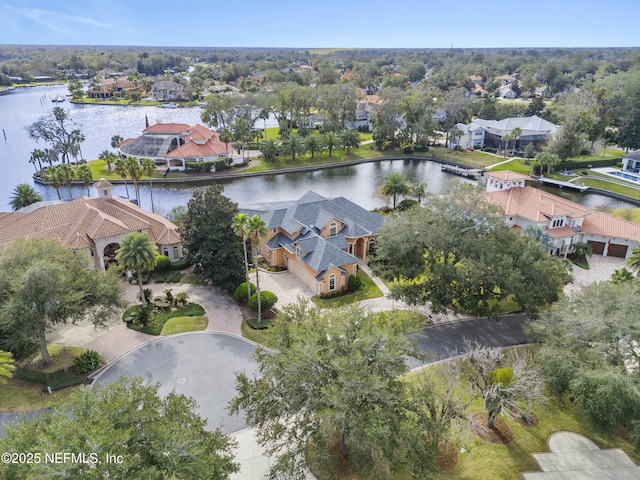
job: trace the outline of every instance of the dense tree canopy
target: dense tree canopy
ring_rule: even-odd
[[[413,304],[430,302],[434,311],[442,311],[447,307],[478,316],[497,316],[500,312],[500,301],[510,299],[516,301],[524,311],[534,314],[541,308],[557,300],[560,289],[570,279],[565,261],[549,256],[536,239],[514,233],[506,224],[495,208],[485,202],[481,193],[463,187],[446,196],[428,198],[425,208],[415,208],[388,219],[381,230],[376,243],[377,257],[372,264],[375,273],[387,278],[396,278],[402,280],[392,288],[392,295]]]
[[[40,462],[0,463],[0,477],[28,479],[44,478],[131,479],[227,479],[239,469],[233,458],[232,441],[218,430],[212,431],[205,430],[206,422],[196,411],[196,401],[171,391],[164,399],[158,395],[159,385],[144,385],[141,379],[130,380],[123,377],[110,385],[79,390],[62,406],[46,412],[30,421],[26,420],[7,428],[6,436],[0,439],[0,446],[3,452],[16,453],[32,452],[40,457]],[[45,455],[57,452],[86,453],[85,457],[77,461],[66,460],[55,463],[46,460]]]
[[[441,431],[438,425],[416,399],[422,395],[409,395],[408,385],[399,377],[407,372],[405,356],[420,356],[407,335],[419,331],[421,325],[404,317],[374,315],[356,307],[329,310],[309,309],[304,302],[287,306],[275,322],[273,333],[273,350],[259,349],[256,355],[260,371],[253,379],[241,373],[237,377],[237,395],[231,404],[232,411],[245,411],[248,421],[258,427],[258,440],[275,459],[271,472],[273,478],[303,478],[306,448],[317,449],[327,455],[341,458],[350,469],[373,479],[393,478],[398,471],[408,470],[417,478],[426,478],[433,464]]]
[[[187,258],[195,267],[195,271],[202,274],[213,282],[230,290],[235,288],[244,278],[244,271],[241,239],[234,232],[231,226],[238,211],[237,205],[222,194],[224,186],[218,184],[196,190],[188,203],[187,212],[183,219],[184,223],[179,230],[184,246],[187,250]]]
[[[559,396],[567,395],[569,399],[581,406],[595,424],[605,429],[614,430],[622,426],[636,429],[636,443],[640,446],[640,357],[637,347],[640,342],[640,331],[637,323],[640,310],[640,283],[636,280],[617,282],[601,282],[587,286],[577,293],[554,306],[549,314],[529,325],[529,337],[540,346],[538,357],[550,391]]]
[[[38,342],[44,363],[49,361],[45,334],[52,325],[88,318],[97,325],[103,324],[122,302],[122,284],[115,271],[102,272],[91,265],[88,257],[81,252],[74,253],[56,240],[21,239],[12,243],[0,252],[0,291],[4,292],[0,299],[0,348],[18,353],[27,345]]]

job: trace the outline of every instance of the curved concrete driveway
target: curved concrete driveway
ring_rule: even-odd
[[[213,430],[219,427],[223,433],[232,433],[247,427],[243,417],[229,415],[226,410],[228,403],[235,394],[235,373],[243,371],[250,375],[257,370],[257,365],[253,357],[256,345],[240,337],[228,334],[204,331],[180,334],[154,340],[123,355],[108,366],[95,377],[94,385],[104,385],[112,382],[122,375],[130,377],[141,376],[148,383],[160,383],[159,394],[165,395],[173,391],[194,398],[198,403],[198,413],[209,421],[206,429]]]

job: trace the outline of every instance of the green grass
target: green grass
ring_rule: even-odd
[[[585,270],[589,270],[590,269],[587,257],[584,257],[580,258],[569,258],[570,261],[575,265]]]
[[[166,321],[160,333],[161,336],[164,336],[183,332],[205,330],[208,323],[208,320],[206,316],[185,316],[183,317],[174,317]]]
[[[640,199],[640,189],[636,189],[631,187],[628,187],[614,183],[604,180],[588,178],[581,178],[578,182],[583,184],[587,186],[609,191],[623,195],[633,198]]]
[[[7,383],[0,388],[0,411],[24,412],[49,408],[58,405],[63,404],[78,387],[70,387],[55,391],[51,395],[42,392],[42,385],[15,379],[10,379]]]
[[[620,218],[634,222],[640,224],[640,208],[618,208],[617,209],[613,209],[610,213]]]
[[[203,307],[196,303],[188,303],[190,304],[169,310],[161,310],[153,313],[147,324],[143,327],[132,324],[128,327],[138,331],[152,335],[160,335],[166,322],[173,318],[180,317],[192,317],[205,315],[205,311]],[[125,310],[122,317],[123,319],[128,318],[133,310],[140,308],[140,305],[135,305]]]
[[[21,366],[25,368],[37,370],[44,373],[50,373],[66,367],[68,368],[74,365],[73,360],[76,356],[87,350],[81,347],[56,345],[54,344],[48,344],[47,349],[52,359],[52,362],[44,368],[41,367],[42,357],[39,350],[21,363]]]
[[[162,104],[162,102],[155,100],[144,100],[134,101],[126,99],[116,99],[116,100],[100,98],[90,98],[86,97],[81,99],[72,99],[70,103],[81,104],[87,104],[110,105],[119,105],[142,106],[158,106]]]
[[[633,451],[633,446],[625,440],[613,434],[599,431],[592,426],[579,408],[570,404],[550,399],[546,404],[534,406],[533,411],[540,419],[539,425],[532,427],[522,425],[506,417],[502,417],[514,434],[514,441],[507,445],[492,444],[481,440],[474,436],[461,443],[453,444],[456,449],[465,448],[466,452],[459,455],[458,463],[452,470],[435,472],[431,478],[435,480],[522,480],[522,472],[531,471],[536,472],[540,470],[531,453],[548,452],[547,440],[550,435],[559,431],[569,431],[581,434],[592,440],[603,449],[620,448],[638,463],[640,456]],[[347,475],[337,475],[335,467],[325,460],[314,466],[313,472],[319,479],[332,478],[342,480],[366,480],[366,477],[354,473]],[[468,414],[484,412],[482,398],[471,403]],[[408,480],[412,477],[406,472],[400,472],[392,477],[397,480]],[[404,377],[410,382],[423,373],[414,373]],[[424,373],[436,375],[435,371],[428,369]],[[318,471],[315,467],[323,469]]]
[[[532,174],[532,169],[535,162],[531,160],[531,165],[526,165],[525,160],[513,160],[509,162],[495,167],[490,170],[493,171],[497,171],[510,170],[521,174],[530,175]]]
[[[483,168],[488,166],[505,160],[504,158],[479,151],[468,152],[451,150],[445,147],[429,147],[429,151],[424,153],[424,155],[447,160],[456,163],[474,168]]]
[[[243,321],[241,326],[241,330],[242,336],[250,340],[262,345],[266,347],[272,347],[274,344],[272,336],[272,332],[269,328],[263,329],[255,329],[251,327],[247,321]]]
[[[180,283],[192,284],[197,285],[203,285],[204,283],[201,277],[193,273],[186,273],[188,274],[183,274],[180,280]]]
[[[383,296],[382,292],[368,275],[363,271],[359,269],[357,276],[363,284],[363,288],[352,293],[329,299],[323,299],[317,296],[312,297],[311,300],[316,306],[323,308],[335,308],[347,305],[367,299],[377,298]]]

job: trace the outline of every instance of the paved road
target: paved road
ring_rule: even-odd
[[[499,321],[486,319],[473,319],[430,326],[425,329],[425,335],[417,338],[418,345],[421,351],[430,355],[429,361],[434,361],[454,356],[463,353],[467,341],[476,342],[488,346],[510,346],[528,343],[528,339],[522,328],[528,317],[522,314],[514,314],[501,317]],[[407,361],[410,368],[414,368],[422,364],[413,358]]]
[[[247,427],[243,416],[230,416],[225,409],[235,393],[235,373],[242,371],[250,375],[257,370],[257,365],[253,357],[256,345],[243,338],[229,334],[201,331],[162,337],[122,356],[97,375],[94,384],[99,385],[109,384],[121,376],[140,376],[149,384],[160,383],[159,394],[163,396],[172,391],[194,398],[198,403],[198,413],[208,420],[207,429],[212,430],[219,427],[223,433],[231,433]]]

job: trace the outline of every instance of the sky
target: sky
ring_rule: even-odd
[[[479,48],[505,47],[640,47],[640,0],[537,0],[533,2],[457,0],[179,0],[0,0],[0,44],[61,45],[110,45],[234,47],[349,48]]]

